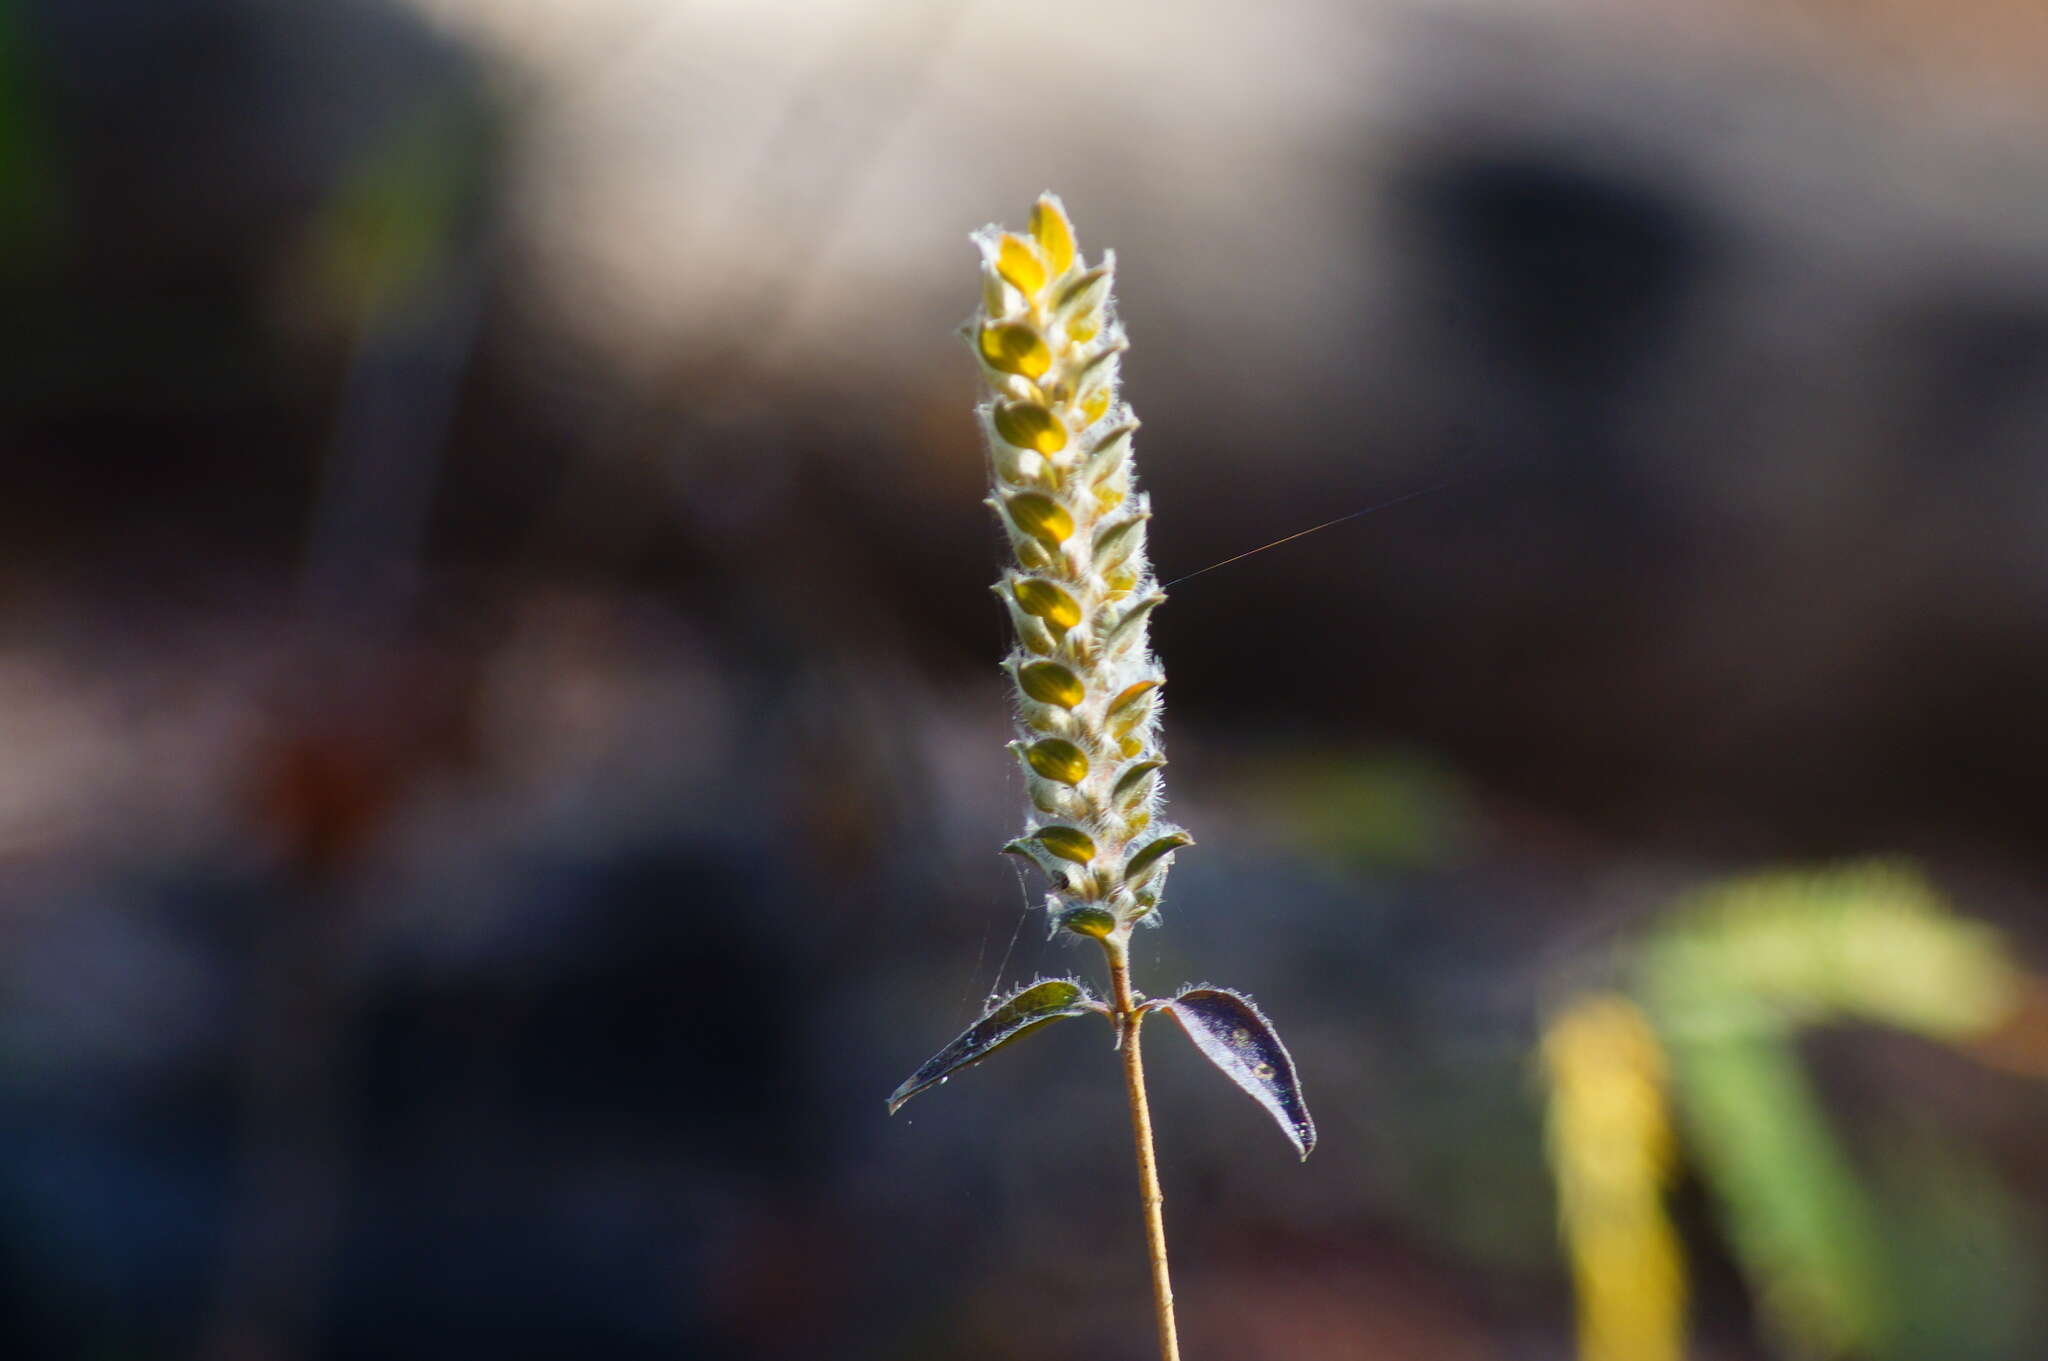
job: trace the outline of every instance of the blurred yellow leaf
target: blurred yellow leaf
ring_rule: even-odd
[[[1577,1300],[1580,1361],[1678,1361],[1682,1355],[1686,1296],[1682,1252],[1664,1208],[1663,1190],[1672,1166],[1672,1137],[1665,1095],[1665,1059],[1656,1036],[1640,1010],[1617,993],[1596,993],[1578,998],[1548,1026],[1541,1050],[1549,1081],[1549,1150],[1557,1184],[1560,1225],[1571,1258]]]

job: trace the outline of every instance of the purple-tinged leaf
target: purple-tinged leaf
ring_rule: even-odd
[[[1293,1061],[1272,1025],[1247,996],[1230,990],[1214,988],[1188,988],[1172,999],[1157,999],[1144,1005],[1167,1011],[1177,1019],[1197,1049],[1270,1113],[1305,1159],[1316,1143],[1315,1128],[1304,1101]]]
[[[916,1070],[888,1099],[887,1108],[892,1115],[914,1095],[947,1080],[950,1075],[986,1058],[999,1047],[1048,1022],[1090,1012],[1108,1013],[1083,985],[1074,980],[1052,979],[1031,984],[995,1004],[988,1012]]]

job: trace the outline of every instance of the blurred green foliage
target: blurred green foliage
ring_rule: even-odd
[[[1799,1048],[1802,1028],[1843,1020],[1876,1023],[1949,1045],[1969,1047],[2011,1019],[2024,994],[2024,976],[1996,931],[1954,913],[1924,876],[1900,862],[1871,862],[1820,871],[1776,872],[1737,879],[1688,896],[1644,938],[1633,957],[1634,990],[1644,999],[1666,1058],[1682,1153],[1711,1194],[1768,1332],[1793,1356],[1908,1361],[2012,1356],[2035,1324],[2042,1263],[1996,1170],[1921,1113],[1907,1112],[1849,1146],[1836,1131]],[[1552,1154],[1560,1179],[1587,1161],[1589,1152],[1554,1138]],[[1581,1278],[1581,1309],[1596,1308],[1603,1282]],[[1566,1235],[1583,1261],[1582,1228],[1566,1217]],[[1553,1086],[1553,1112],[1565,1098],[1562,1083]]]
[[[1905,1358],[1948,1358],[1952,1361],[1993,1361],[2026,1355],[2041,1323],[2039,1304],[2044,1264],[2040,1246],[2023,1221],[2016,1192],[1980,1152],[1942,1134],[1933,1120],[1922,1120],[1878,1147],[1873,1172],[1882,1189],[1877,1201],[1889,1270],[1887,1285],[1895,1292],[1897,1332],[1885,1354]]]
[[[1761,1012],[1791,1021],[1865,1020],[1941,1040],[1963,1040],[1986,1032],[2010,1011],[2018,1000],[2020,977],[1995,931],[1954,915],[1922,875],[1896,862],[1876,862],[1817,872],[1774,872],[1736,880],[1686,899],[1650,944],[1644,960],[1645,991],[1668,1022],[1682,1032],[1758,1022]]]
[[[1897,1331],[1879,1252],[1879,1216],[1861,1180],[1831,1133],[1786,1030],[1761,1024],[1751,1029],[1673,1043],[1673,1072],[1687,1126],[1687,1145],[1701,1175],[1723,1206],[1725,1224],[1764,1314],[1799,1356],[1870,1355]]]
[[[1302,848],[1337,862],[1375,870],[1419,870],[1457,859],[1470,842],[1471,812],[1468,793],[1456,775],[1442,762],[1414,749],[1390,748],[1331,757],[1303,756],[1254,774],[1250,782],[1260,803]]]
[[[41,92],[33,75],[35,64],[23,9],[18,0],[0,0],[0,277],[25,277],[44,265],[56,241],[62,210],[56,149],[43,108]]]
[[[397,119],[343,170],[311,226],[309,265],[319,300],[334,313],[359,328],[401,320],[425,300],[448,269],[450,253],[478,199],[488,126],[469,102],[444,95]]]

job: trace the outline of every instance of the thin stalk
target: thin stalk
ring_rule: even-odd
[[[1136,1002],[1129,975],[1127,940],[1123,931],[1101,938],[1108,963],[1134,1139],[1162,1361],[1180,1361],[1163,1214],[1164,1196],[1159,1179],[1140,1048],[1140,1026],[1143,1016]]]

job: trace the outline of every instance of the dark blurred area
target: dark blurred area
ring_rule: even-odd
[[[969,230],[1062,192],[1090,253],[1114,246],[1160,577],[1170,581],[1354,509],[1400,503],[1184,582],[1160,618],[1175,815],[1198,835],[1137,966],[1153,991],[1204,978],[1254,992],[1291,1040],[1323,1138],[1306,1166],[1182,1045],[1149,1045],[1188,1354],[1225,1360],[1629,1358],[1576,1334],[1537,1056],[1546,1008],[1659,930],[1687,890],[1770,865],[1907,854],[2027,978],[2048,956],[2042,784],[2048,725],[2048,14],[2019,4],[1337,3],[1044,6],[887,2],[0,0],[0,448],[0,1353],[19,1358],[1099,1358],[1152,1355],[1129,1141],[1105,1035],[1062,1027],[887,1120],[883,1094],[1011,984],[1096,965],[1053,941],[1000,848],[1024,807],[1009,738],[971,362],[953,331],[974,302]],[[1880,1360],[2048,1356],[2040,1257],[2048,1226],[2048,1006],[1967,1045],[1845,1020],[1793,1048],[1853,1184],[1908,1188],[1940,1232],[1873,1228],[1935,1256],[1893,1331],[1839,1351]],[[1683,1131],[1669,1208],[1692,1288],[1689,1357],[1790,1356],[1731,1177],[1794,1167],[1687,1160]],[[1672,1101],[1725,1115],[1776,1080],[1775,1049],[1741,1070],[1679,1067]]]

